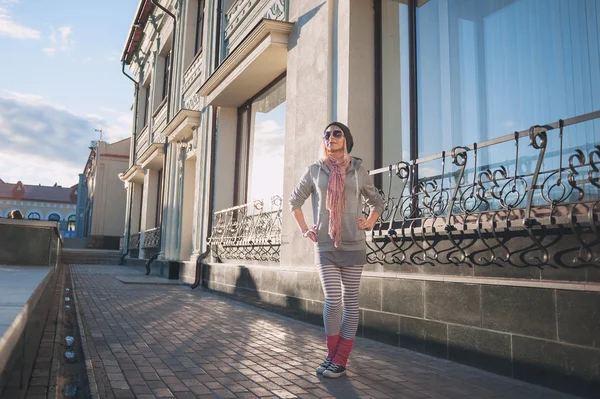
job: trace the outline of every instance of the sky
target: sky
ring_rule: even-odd
[[[132,124],[133,83],[122,74],[120,59],[139,0],[105,0],[100,2],[69,0],[0,0],[0,177],[4,182],[15,183],[20,180],[25,184],[60,185],[65,187],[77,184],[78,174],[83,172],[89,153],[90,141],[100,139],[111,142],[130,137]]]

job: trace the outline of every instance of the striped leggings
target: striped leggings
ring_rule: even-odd
[[[354,339],[357,331],[359,319],[359,308],[358,299],[359,287],[363,265],[347,266],[323,265],[318,265],[318,270],[325,297],[324,316],[324,321],[325,331],[327,335],[336,335],[341,333],[341,337],[345,339]]]

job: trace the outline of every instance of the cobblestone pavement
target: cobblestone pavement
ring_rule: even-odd
[[[324,332],[322,328],[291,319],[201,290],[190,290],[188,286],[125,284],[114,277],[140,274],[123,266],[72,266],[76,302],[82,315],[95,380],[100,398],[360,398],[511,398],[570,398],[567,395],[451,362],[369,340],[358,338],[349,365],[349,376],[336,380],[329,380],[316,375],[314,369],[324,355]]]

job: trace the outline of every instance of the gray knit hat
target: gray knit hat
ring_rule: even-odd
[[[327,127],[323,130],[327,130],[329,127],[334,125],[339,127],[343,132],[346,139],[346,145],[348,153],[352,152],[353,144],[353,138],[349,128],[344,124],[340,122],[333,122],[326,126]]]

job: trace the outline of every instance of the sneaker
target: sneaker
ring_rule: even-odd
[[[323,376],[329,378],[337,378],[345,375],[346,373],[346,368],[340,365],[333,362],[331,362],[331,363],[327,369],[323,372]]]
[[[323,373],[330,365],[332,361],[332,359],[328,358],[326,358],[316,370],[317,373],[319,374],[323,374]]]

